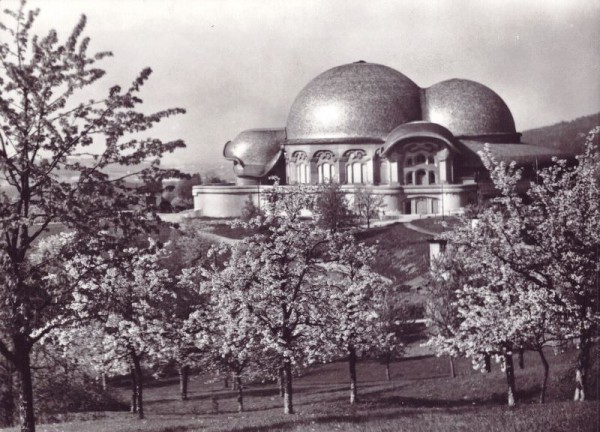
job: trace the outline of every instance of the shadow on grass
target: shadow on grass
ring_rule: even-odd
[[[293,418],[289,421],[285,421],[274,423],[270,423],[269,425],[247,426],[239,428],[227,429],[223,432],[256,432],[268,430],[277,430],[296,429],[299,427],[307,426],[307,430],[310,425],[325,425],[331,423],[352,423],[356,424],[369,422],[375,419],[380,420],[392,420],[407,417],[413,417],[422,413],[417,410],[404,410],[399,412],[389,413],[378,413],[375,415],[370,414],[329,415],[315,416],[307,418]]]
[[[485,397],[479,397],[455,399],[437,399],[428,397],[424,398],[400,396],[384,396],[385,390],[365,393],[362,399],[380,407],[398,407],[396,406],[415,408],[454,408],[476,406],[507,406],[507,394],[495,392]],[[540,392],[540,386],[533,386],[519,390],[517,388],[516,397],[517,403],[527,404],[530,403],[537,403]]]
[[[213,398],[219,401],[229,399],[233,399],[237,397],[237,391],[223,389],[221,390],[216,390],[213,392],[207,392],[202,394],[190,396],[186,401],[182,401],[181,399],[169,398],[151,400],[146,402],[146,404],[156,404],[168,402],[181,402],[186,403],[196,401],[211,401]],[[244,397],[271,397],[279,395],[279,388],[250,388],[248,389],[244,389],[243,393]]]

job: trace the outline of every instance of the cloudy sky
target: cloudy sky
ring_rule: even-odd
[[[600,111],[600,0],[486,0],[287,0],[30,0],[29,5],[42,9],[36,28],[40,34],[53,27],[65,38],[83,12],[88,16],[87,34],[92,38],[91,50],[112,50],[115,56],[102,64],[108,72],[101,85],[128,84],[144,66],[151,66],[155,73],[142,94],[149,108],[185,107],[188,114],[168,120],[158,132],[165,138],[182,137],[189,148],[167,158],[168,163],[220,161],[223,144],[245,128],[285,126],[288,110],[297,93],[316,75],[334,66],[359,60],[384,64],[403,72],[423,88],[449,78],[468,78],[486,84],[502,96],[512,110],[518,130],[547,125]]]

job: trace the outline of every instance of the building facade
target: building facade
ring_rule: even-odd
[[[501,97],[488,87],[470,80],[452,79],[438,83],[428,88],[421,88],[406,76],[387,66],[360,61],[329,69],[312,80],[300,92],[291,106],[285,127],[277,129],[255,129],[244,131],[225,144],[224,157],[232,162],[237,181],[235,185],[221,186],[195,186],[193,191],[196,210],[203,215],[213,217],[229,217],[238,216],[247,198],[259,202],[261,187],[269,187],[271,176],[277,176],[282,184],[338,182],[350,196],[357,188],[366,187],[383,197],[387,214],[440,214],[458,210],[492,192],[489,179],[479,154],[487,146],[495,158],[508,161],[514,160],[529,172],[540,166],[548,164],[556,153],[542,147],[521,143],[511,111]]]

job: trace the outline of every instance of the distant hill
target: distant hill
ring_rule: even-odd
[[[583,147],[588,132],[596,126],[600,125],[600,113],[577,118],[573,120],[539,128],[529,130],[522,132],[522,142],[546,147],[555,148],[575,153],[580,153]]]
[[[209,179],[218,178],[225,181],[234,181],[232,165],[227,161],[223,160],[222,163],[206,162],[190,162],[186,161],[178,164],[161,164],[161,168],[170,169],[172,168],[177,169],[186,174],[190,174],[200,173],[204,183],[211,180]],[[144,162],[140,164],[131,166],[111,165],[102,170],[112,178],[119,178],[137,172],[150,166],[150,162]],[[62,179],[66,181],[75,181],[79,176],[78,172],[67,170],[62,170],[55,173]],[[84,165],[92,165],[92,158],[79,157],[77,158],[71,158],[70,160],[79,162]],[[134,176],[129,180],[138,181]]]

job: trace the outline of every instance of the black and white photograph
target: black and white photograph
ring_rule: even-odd
[[[0,431],[19,432],[597,432],[600,428],[600,0],[0,0]]]

